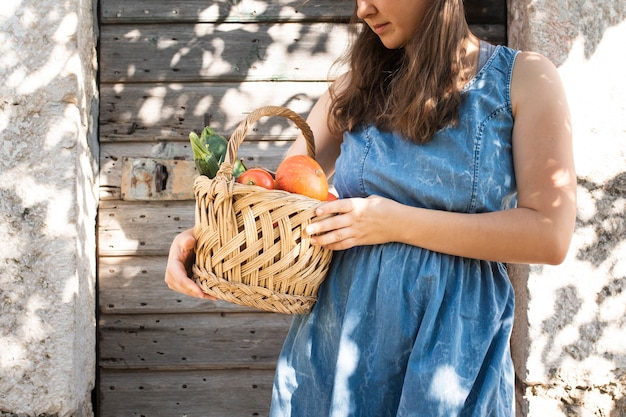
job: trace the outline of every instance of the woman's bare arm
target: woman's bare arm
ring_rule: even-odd
[[[513,134],[513,153],[518,193],[518,208],[485,214],[465,214],[414,208],[375,196],[365,199],[350,199],[327,203],[319,209],[319,217],[337,214],[308,226],[307,232],[315,236],[313,242],[334,249],[343,249],[357,245],[398,241],[453,255],[504,262],[557,264],[562,262],[568,250],[574,227],[576,211],[576,179],[573,160],[571,123],[565,94],[557,71],[547,59],[537,54],[521,53],[513,73],[512,100],[515,123]]]

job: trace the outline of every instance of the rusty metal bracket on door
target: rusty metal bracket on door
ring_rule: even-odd
[[[134,201],[193,200],[195,197],[193,193],[193,183],[198,173],[193,161],[147,158],[138,158],[124,157],[122,163],[121,200]]]

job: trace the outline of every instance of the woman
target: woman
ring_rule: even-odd
[[[567,253],[575,221],[575,181],[568,106],[557,71],[545,57],[482,42],[468,30],[461,0],[356,0],[356,20],[365,23],[349,53],[350,71],[339,79],[313,108],[307,120],[315,134],[318,160],[327,173],[335,173],[334,184],[342,199],[322,205],[316,214],[322,219],[306,227],[314,243],[335,250],[329,276],[320,288],[318,301],[310,315],[296,316],[278,361],[271,410],[271,416],[514,416],[514,376],[508,343],[513,321],[514,296],[504,263],[561,263]],[[172,246],[165,280],[171,288],[190,295],[206,297],[184,272],[193,248],[193,238],[188,231],[178,236]],[[297,139],[288,154],[305,153],[304,139]]]

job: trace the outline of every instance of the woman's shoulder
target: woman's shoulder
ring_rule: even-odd
[[[560,97],[560,94],[554,95],[562,91],[562,86],[560,76],[556,67],[549,59],[540,53],[528,51],[521,51],[517,54],[513,71],[511,83],[511,97],[514,108],[518,105],[525,103],[536,103],[543,100],[551,101],[555,98]]]
[[[551,72],[556,69],[552,61],[545,56],[537,52],[527,51],[518,51],[516,59],[516,71],[523,74],[527,72],[531,74],[538,71],[541,73],[547,71]]]

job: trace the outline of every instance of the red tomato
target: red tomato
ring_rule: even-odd
[[[271,174],[267,171],[261,168],[250,168],[242,173],[237,179],[237,182],[248,185],[254,185],[262,187],[268,189],[275,189],[275,183],[274,179]]]
[[[327,201],[333,201],[338,200],[338,197],[334,194],[330,192],[329,191],[326,200]]]

